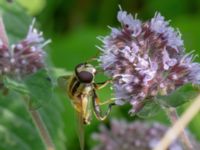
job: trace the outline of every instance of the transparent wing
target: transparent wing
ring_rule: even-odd
[[[83,116],[82,103],[81,102],[77,104],[79,105],[76,105],[72,103],[72,104],[74,108],[75,116],[76,126],[76,130],[80,144],[81,150],[84,150],[84,131]],[[65,76],[61,76],[57,79],[57,83],[60,88],[66,92],[67,86],[67,84],[71,76],[72,75],[69,75]]]
[[[65,91],[66,91],[68,81],[71,76],[72,75],[68,75],[64,76],[60,76],[57,80],[57,83],[59,87]]]
[[[83,117],[82,113],[75,110],[75,112],[76,118],[75,116],[76,120],[76,130],[80,144],[80,146],[81,150],[84,150],[84,142],[85,144],[84,135],[84,128]]]

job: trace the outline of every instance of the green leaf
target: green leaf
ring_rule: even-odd
[[[46,3],[46,0],[34,0],[30,1],[24,0],[15,0],[17,1],[24,7],[27,9],[29,14],[34,15],[38,14],[44,7]]]
[[[36,73],[32,74],[25,78],[24,82],[26,86],[29,91],[30,101],[30,107],[34,109],[35,108],[37,108],[47,103],[52,99],[53,95],[53,86],[51,80],[51,79],[48,74],[46,70],[44,69],[37,71]]]
[[[153,99],[146,101],[144,106],[136,115],[141,118],[149,118],[154,116],[157,115],[158,111],[159,113],[161,109],[160,105],[155,102],[154,99]]]
[[[54,68],[50,70],[51,74],[53,74],[54,77],[57,78],[61,76],[66,76],[71,75],[74,73],[72,71],[68,71],[62,68]]]
[[[26,35],[28,31],[29,26],[31,23],[32,18],[26,14],[26,10],[25,10],[21,7],[15,2],[14,0],[12,4],[6,2],[6,0],[0,0],[0,13],[2,13],[3,17],[3,19],[5,26],[9,39],[10,44],[16,43],[17,42],[23,39]]]
[[[24,83],[21,83],[11,79],[12,78],[4,77],[3,80],[3,82],[6,88],[10,89],[8,90],[13,90],[20,93],[24,94],[28,94],[29,92],[29,91]]]
[[[18,94],[12,92],[8,92],[10,93],[6,96],[0,95],[0,113],[1,117],[0,122],[0,149],[3,150],[33,150],[31,149],[43,150],[45,149],[35,128],[27,112],[25,107],[24,106],[23,102]]]
[[[179,88],[170,94],[166,96],[158,96],[157,98],[157,102],[164,106],[169,107],[167,106],[173,107],[177,107],[195,98],[200,92],[200,88],[197,86],[191,84],[187,84]]]
[[[6,77],[3,78],[3,82],[6,88],[7,88],[14,91],[24,95],[25,93],[28,97],[29,96],[30,109],[35,109],[40,107],[47,103],[52,99],[53,95],[53,86],[51,80],[51,79],[47,73],[48,72],[44,69],[42,69],[33,74],[30,75],[25,78],[24,81],[20,80],[17,81],[10,78]]]

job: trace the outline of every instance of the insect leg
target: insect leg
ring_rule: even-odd
[[[96,90],[100,90],[101,89],[108,85],[111,81],[112,80],[107,80],[107,81],[99,83],[94,83],[94,87]],[[99,105],[103,105],[113,103],[116,98],[112,98],[104,102],[99,102]]]
[[[87,60],[86,63],[91,63],[89,62],[97,61],[98,60],[97,56],[98,58],[99,52],[97,52],[94,56]]]
[[[100,103],[99,105],[100,102],[98,97],[95,91],[96,90],[93,90],[92,101],[93,105],[94,113],[96,117],[96,118],[102,121],[106,119],[110,113],[111,111],[112,106],[116,105],[114,104],[116,103],[110,103],[108,106],[108,108],[104,115],[102,115],[102,112],[100,108]]]
[[[108,85],[111,81],[112,80],[107,80],[107,81],[99,83],[94,83],[94,88],[97,90],[101,89]]]
[[[112,98],[103,102],[99,102],[99,104],[100,106],[108,104],[115,103],[113,102],[117,99],[116,98]]]

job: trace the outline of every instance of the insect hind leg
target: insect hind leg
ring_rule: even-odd
[[[104,105],[105,104],[109,102],[111,104],[109,104],[106,112],[102,115],[102,111],[100,107],[102,104],[101,102],[100,104],[100,101],[94,89],[93,91],[92,101],[93,105],[94,113],[97,119],[102,121],[106,119],[110,113],[112,108],[113,105],[114,107],[115,103],[114,104],[113,99],[107,100],[106,103],[104,101]]]
[[[99,102],[99,105],[102,106],[107,104],[111,104],[114,103],[117,98],[112,98],[103,102]]]

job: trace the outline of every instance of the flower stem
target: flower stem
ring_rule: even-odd
[[[29,113],[30,114],[33,121],[36,127],[43,142],[46,148],[46,150],[56,150],[54,145],[52,141],[52,139],[47,129],[47,128],[44,123],[39,112],[37,111],[39,110],[36,110],[30,109],[29,102],[27,98],[28,97],[24,97],[24,100],[27,107],[28,105],[27,109]]]
[[[170,120],[171,124],[174,125],[177,121],[179,118],[177,113],[176,108],[172,107],[167,107],[169,108],[165,108],[166,114]],[[193,149],[193,147],[189,138],[186,132],[185,131],[184,129],[183,131],[180,135],[180,139],[182,143],[186,149],[191,150]]]
[[[43,142],[46,148],[46,150],[55,150],[55,147],[50,136],[50,134],[49,134],[47,129],[38,111],[36,110],[29,110],[29,112],[35,125],[37,128],[42,140],[43,140]]]
[[[168,146],[179,136],[181,132],[183,132],[185,127],[189,124],[192,119],[197,115],[200,110],[200,94],[189,107],[180,117],[177,121],[167,132],[157,145],[154,149],[155,150],[160,150],[167,149]]]

